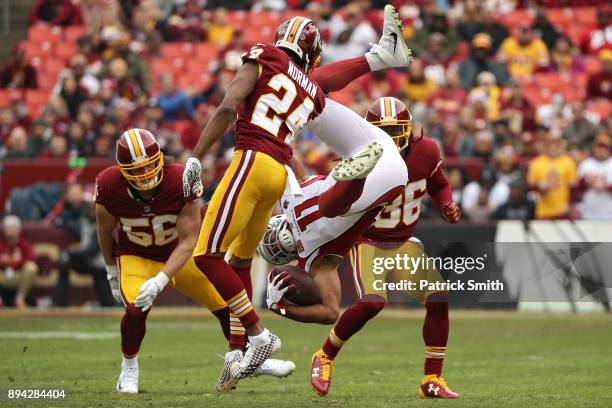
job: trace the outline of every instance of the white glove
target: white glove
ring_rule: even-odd
[[[288,273],[284,271],[273,277],[274,269],[268,274],[268,281],[266,299],[268,308],[274,311],[280,311],[281,315],[285,315],[285,305],[283,301],[283,296],[291,289],[295,288],[294,284],[283,287],[286,283],[291,281],[292,277]]]
[[[183,193],[185,198],[189,198],[192,193],[198,196],[202,194],[203,188],[201,180],[201,162],[197,158],[191,157],[186,162],[182,180],[183,182]]]
[[[159,272],[156,276],[144,282],[139,289],[140,295],[135,299],[134,304],[136,307],[141,308],[143,312],[147,311],[152,305],[154,301],[157,296],[165,287],[169,281],[169,277],[163,272]]]
[[[118,268],[116,265],[106,265],[107,277],[112,294],[117,303],[123,304],[123,301],[119,285]]]

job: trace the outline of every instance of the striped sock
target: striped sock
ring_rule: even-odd
[[[245,329],[239,319],[234,313],[230,313],[230,318],[229,316],[230,324],[230,337],[229,342],[230,350],[241,350],[245,348],[246,342],[246,333]]]
[[[245,290],[244,289],[228,300],[226,301],[231,311],[230,314],[230,320],[232,316],[238,318],[243,328],[247,328],[259,321],[258,317]]]
[[[441,374],[447,347],[425,346],[425,352],[424,375],[430,375],[434,374],[440,376]]]
[[[322,348],[322,349],[329,358],[333,360],[345,342],[345,341],[339,338],[333,329],[332,329]]]

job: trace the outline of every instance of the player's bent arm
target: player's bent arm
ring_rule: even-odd
[[[338,263],[334,261],[324,261],[312,268],[313,274],[313,279],[318,289],[321,299],[321,303],[316,305],[308,306],[285,305],[286,316],[294,320],[307,323],[334,324],[338,318],[340,312],[341,290],[341,284],[336,270]]]
[[[170,255],[163,268],[163,272],[171,279],[179,271],[192,255],[197,242],[199,232],[200,220],[200,209],[198,199],[186,204],[182,209],[177,218],[176,226],[178,233],[178,244]]]
[[[295,153],[294,153],[292,157],[290,162],[290,166],[293,171],[295,175],[297,180],[301,183],[307,181],[310,176],[309,175],[300,159],[297,157]]]
[[[427,191],[437,209],[442,213],[443,206],[453,201],[452,195],[452,191],[449,180],[441,168],[437,168],[432,175],[428,178],[426,183]]]
[[[115,265],[115,259],[113,255],[113,249],[115,244],[114,235],[114,231],[118,223],[118,219],[109,213],[104,206],[100,204],[95,204],[96,223],[97,235],[102,255],[107,266]]]
[[[259,77],[259,71],[258,64],[253,62],[247,61],[242,66],[231,83],[224,97],[201,134],[194,151],[194,157],[201,160],[209,150],[214,143],[221,137],[236,118],[237,112],[241,104],[252,91],[255,87]]]

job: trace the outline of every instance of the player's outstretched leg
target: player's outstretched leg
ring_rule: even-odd
[[[355,154],[349,157],[344,158],[336,165],[332,171],[332,177],[337,181],[346,181],[366,178],[372,170],[382,155],[383,153],[383,148],[380,143],[376,141],[372,141],[366,146]]]
[[[349,338],[360,330],[366,323],[377,315],[384,307],[386,303],[384,299],[378,296],[372,295],[366,295],[366,296],[348,308],[341,316],[321,349],[314,354],[312,359],[311,374],[311,384],[313,388],[319,395],[324,396],[328,394],[331,384],[331,379],[334,367],[333,362],[337,354],[343,345]]]
[[[412,61],[412,53],[406,44],[403,38],[403,27],[395,8],[391,5],[386,5],[384,9],[384,13],[383,32],[378,44],[373,45],[366,57],[370,66],[373,71],[389,67],[407,67]]]
[[[425,302],[426,314],[423,329],[423,337],[425,344],[425,352],[424,377],[417,392],[420,398],[427,399],[431,398],[450,399],[455,399],[461,396],[457,393],[452,391],[442,376],[442,368],[447,346],[448,335],[449,331],[448,308],[448,294],[443,292],[430,295]]]
[[[139,370],[137,356],[146,331],[146,320],[149,311],[143,312],[132,304],[128,304],[125,310],[124,316],[121,322],[121,341],[123,356],[121,371],[116,387],[117,391],[121,393],[138,393],[138,388]]]

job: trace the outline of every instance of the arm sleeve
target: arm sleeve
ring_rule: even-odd
[[[370,72],[370,68],[364,55],[357,57],[348,59],[329,64],[314,70],[309,76],[318,83],[322,90],[326,93],[338,91],[346,87],[350,82],[367,73]]]
[[[427,180],[427,190],[432,201],[441,214],[444,205],[453,201],[451,187],[448,179],[442,169],[438,166],[432,175]]]

